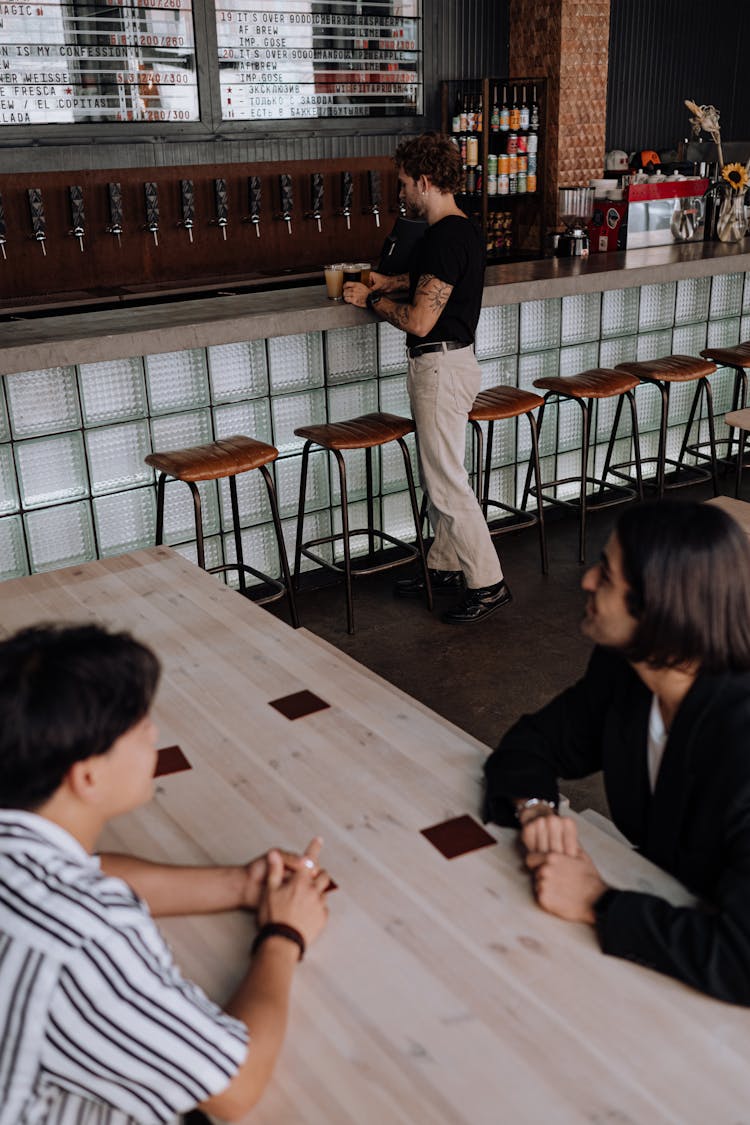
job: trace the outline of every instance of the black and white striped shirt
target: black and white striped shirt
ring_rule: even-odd
[[[246,1025],[227,1016],[196,986],[182,978],[146,906],[123,881],[103,875],[98,861],[62,828],[32,813],[0,809],[0,1125],[155,1125],[176,1120],[177,1116],[227,1087],[245,1058],[247,1045]]]

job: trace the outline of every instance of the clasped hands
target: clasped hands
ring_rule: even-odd
[[[521,812],[520,840],[526,850],[525,862],[532,875],[535,897],[544,910],[566,920],[593,924],[595,920],[594,905],[607,888],[591,859],[578,842],[576,823],[571,817],[561,817],[551,809],[543,806]]]
[[[331,883],[330,876],[318,863],[323,841],[315,836],[302,855],[275,848],[240,868],[241,888],[240,907],[257,910],[259,926],[271,921],[284,922],[299,930],[309,945],[325,926],[328,911],[325,902],[325,895]]]

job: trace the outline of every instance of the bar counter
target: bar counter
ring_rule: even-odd
[[[287,289],[158,302],[134,305],[134,295],[118,309],[28,317],[16,309],[9,320],[0,324],[0,375],[55,366],[94,362],[316,331],[355,326],[375,321],[375,314],[327,300],[324,286],[291,286]],[[736,244],[692,243],[594,255],[587,259],[549,259],[489,267],[486,273],[483,306],[489,307],[608,291],[646,285],[750,271],[750,239]]]
[[[378,410],[409,416],[404,334],[368,311],[328,301],[323,284],[281,290],[165,299],[147,304],[132,290],[120,307],[35,316],[18,314],[0,321],[0,578],[10,578],[147,547],[154,543],[154,479],[143,459],[150,451],[183,448],[241,432],[274,445],[281,454],[273,466],[288,545],[294,544],[302,445],[294,430],[306,424],[341,420]],[[695,244],[592,256],[588,261],[557,259],[489,268],[475,346],[485,388],[503,384],[532,389],[536,379],[676,353],[696,355],[707,346],[730,346],[750,337],[750,240],[741,245]],[[573,402],[546,411],[540,444],[544,479],[575,476],[579,466],[580,413]],[[527,434],[510,420],[495,427],[490,494],[504,503],[517,503],[529,454]],[[378,460],[378,516],[382,530],[401,539],[414,535],[403,466],[387,450]],[[241,482],[240,514],[247,559],[266,573],[276,573],[276,550],[269,509],[250,481]],[[305,535],[324,536],[341,521],[337,488],[323,456],[311,458]],[[231,561],[228,496],[211,481],[201,488],[209,567]],[[169,485],[167,493],[166,542],[195,559],[192,506],[185,486]],[[637,392],[642,454],[656,453],[659,397],[645,384]],[[667,454],[678,451],[689,408],[689,388],[678,387],[673,396]],[[612,423],[612,403],[602,402],[593,421],[596,467],[600,470]],[[711,378],[717,416],[731,409],[732,372],[725,368]],[[348,456],[347,473],[355,503],[364,495],[364,460]],[[631,443],[625,435],[615,450],[616,460],[628,460]]]

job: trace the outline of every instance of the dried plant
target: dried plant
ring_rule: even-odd
[[[724,167],[724,161],[721,143],[721,134],[719,120],[720,112],[712,105],[699,105],[692,100],[686,99],[684,103],[692,115],[690,119],[694,136],[699,137],[702,132],[708,133],[717,147],[720,167]]]

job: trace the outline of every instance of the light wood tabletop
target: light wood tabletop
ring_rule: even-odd
[[[750,1120],[750,1017],[746,1010],[714,1001],[643,968],[601,954],[591,928],[548,917],[535,904],[510,830],[492,829],[498,844],[446,861],[419,830],[462,813],[477,815],[486,747],[305,630],[295,631],[164,547],[0,584],[0,627],[4,635],[32,622],[97,620],[129,630],[155,648],[165,668],[155,710],[161,745],[178,744],[193,768],[158,779],[153,803],[114,822],[103,844],[150,858],[192,863],[244,861],[276,844],[301,849],[315,833],[325,837],[324,861],[340,887],[330,895],[331,923],[296,974],[288,1039],[272,1083],[249,1120],[260,1125],[495,1125],[506,1122],[607,1125],[739,1125]],[[221,1003],[243,972],[254,929],[252,915],[239,913],[161,922],[183,970]],[[579,817],[580,835],[606,878],[616,885],[655,891],[679,903],[691,901],[683,889],[592,821]],[[329,707],[291,721],[268,703],[304,689],[323,699]]]

